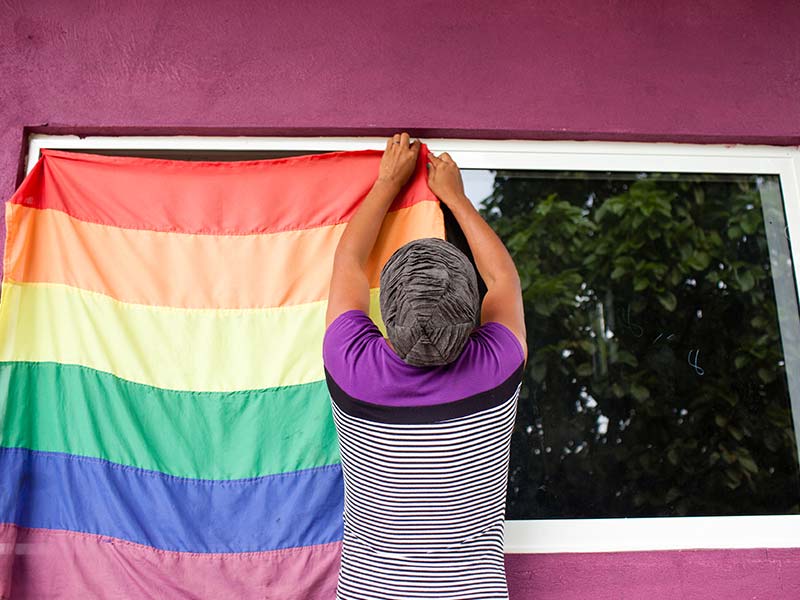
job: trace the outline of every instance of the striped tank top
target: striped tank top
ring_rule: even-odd
[[[327,329],[323,344],[323,360],[340,447],[344,484],[344,534],[337,592],[338,600],[508,599],[503,552],[505,506],[510,444],[524,362],[522,347],[512,332],[498,323],[486,323],[476,329],[456,362],[440,367],[415,367],[407,364],[395,354],[369,317],[363,311],[353,310],[338,316]]]

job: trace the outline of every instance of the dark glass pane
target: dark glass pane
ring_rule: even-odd
[[[800,512],[800,475],[794,425],[800,418],[798,307],[778,176],[648,173],[464,171],[466,189],[514,256],[522,281],[528,331],[529,356],[513,441],[507,513],[509,519],[781,514]]]

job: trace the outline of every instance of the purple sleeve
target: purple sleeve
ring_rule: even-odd
[[[374,403],[400,406],[437,404],[465,398],[499,386],[519,370],[524,361],[522,346],[514,334],[505,326],[496,322],[487,322],[474,330],[463,352],[454,362],[442,367],[426,368],[409,366],[387,346],[380,331],[367,314],[360,310],[349,310],[340,315],[328,326],[323,339],[323,362],[327,372],[341,390],[353,397]]]
[[[473,334],[473,342],[477,347],[477,354],[482,357],[482,362],[496,365],[499,372],[509,374],[515,371],[525,360],[524,352],[521,344],[515,334],[505,326],[497,322],[485,322]]]
[[[378,350],[377,345],[383,338],[381,332],[368,315],[363,311],[354,309],[344,312],[334,319],[325,331],[323,342],[323,362],[326,370],[342,389],[351,390],[355,375],[354,368],[365,359],[374,358],[374,353]]]

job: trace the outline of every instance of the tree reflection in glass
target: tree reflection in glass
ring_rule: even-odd
[[[507,245],[519,268],[526,308],[529,357],[513,441],[507,512],[508,519],[778,514],[800,513],[800,475],[793,419],[800,422],[800,342],[797,297],[777,176],[699,174],[512,171],[464,171],[467,194],[477,194],[482,213]]]

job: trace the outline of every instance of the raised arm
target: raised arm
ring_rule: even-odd
[[[464,234],[474,257],[477,268],[488,289],[481,306],[481,322],[499,322],[513,332],[520,342],[527,359],[526,331],[520,281],[514,262],[501,240],[476,210],[464,192],[462,179],[457,165],[446,152],[437,157],[429,153],[429,187],[453,214]]]
[[[369,283],[365,267],[378,235],[383,220],[394,199],[414,171],[420,147],[419,139],[410,144],[409,134],[403,132],[388,139],[380,165],[378,176],[370,191],[345,228],[335,253],[326,316],[326,329],[337,316],[353,308],[369,312]]]

